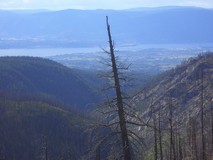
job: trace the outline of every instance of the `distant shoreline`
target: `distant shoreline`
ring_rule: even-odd
[[[59,55],[73,54],[82,53],[99,53],[103,52],[102,48],[107,49],[106,45],[103,47],[91,47],[71,48],[16,48],[4,49],[0,49],[0,57],[5,56],[24,56],[43,57],[47,57]],[[209,43],[205,44],[166,44],[146,45],[148,44],[140,45],[135,45],[125,44],[116,47],[116,50],[122,52],[128,51],[135,52],[146,50],[157,50],[155,49],[164,50],[176,50],[174,51],[183,50],[191,50],[203,52],[208,51],[213,51],[213,44],[207,44]]]

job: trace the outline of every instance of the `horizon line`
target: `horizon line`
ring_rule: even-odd
[[[90,11],[101,10],[113,10],[118,11],[127,10],[144,9],[155,9],[160,8],[158,9],[163,8],[175,8],[173,7],[180,8],[192,8],[209,9],[213,9],[213,7],[194,6],[180,5],[166,5],[164,6],[158,6],[148,7],[150,6],[146,7],[138,7],[128,8],[120,9],[104,8],[91,9],[87,8],[89,9],[83,8],[63,8],[59,9],[37,8],[0,8],[0,11],[4,10],[7,11],[22,11],[20,10],[25,11],[23,10],[28,11],[26,10],[31,11],[35,10],[46,11],[54,11],[71,10],[83,10],[81,11],[85,10],[86,12],[86,10]]]

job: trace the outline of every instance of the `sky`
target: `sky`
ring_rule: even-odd
[[[207,8],[213,8],[213,0],[0,0],[0,9],[49,9],[53,10],[70,9],[120,9],[124,9],[142,7],[150,7],[171,6],[191,6]]]

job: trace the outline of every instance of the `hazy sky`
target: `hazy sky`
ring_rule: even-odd
[[[213,0],[0,0],[0,9],[55,9],[69,9],[67,8],[76,9],[123,9],[139,7],[148,7],[169,6],[193,6],[209,8],[213,8]]]

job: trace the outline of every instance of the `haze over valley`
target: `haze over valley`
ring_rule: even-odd
[[[212,30],[213,24],[211,20],[213,16],[213,10],[193,7],[160,7],[156,8],[140,8],[121,10],[62,10],[58,11],[44,10],[14,10],[0,10],[0,17],[1,22],[0,27],[0,56],[27,56],[44,57],[52,59],[72,68],[93,70],[102,69],[98,59],[102,56],[103,49],[107,48],[107,37],[105,20],[105,16],[108,15],[113,26],[112,33],[115,42],[115,46],[119,56],[122,60],[127,60],[127,63],[132,64],[132,69],[137,71],[146,70],[157,70],[162,71],[170,69],[183,61],[200,53],[213,50]]]

